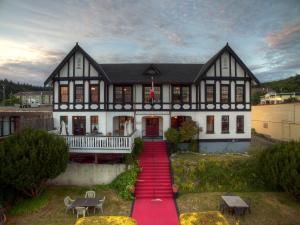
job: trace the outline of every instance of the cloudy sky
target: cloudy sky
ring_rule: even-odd
[[[204,63],[229,41],[230,45],[261,81],[275,80],[300,73],[300,0],[222,0],[218,1],[208,0],[130,0],[126,1],[118,0],[44,0],[0,0],[0,78],[6,78],[11,80],[41,85],[58,64],[77,42],[99,63],[165,62],[176,63]]]

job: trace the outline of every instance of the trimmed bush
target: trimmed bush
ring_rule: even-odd
[[[139,168],[135,165],[132,166],[134,167],[130,169],[121,174],[113,180],[113,182],[109,185],[118,192],[119,196],[126,200],[128,200],[133,199],[132,192],[131,192],[136,182],[138,176]]]
[[[129,217],[123,216],[94,216],[90,217],[86,217],[78,219],[75,225],[114,225],[135,225],[137,224],[135,220]]]
[[[264,180],[266,185],[270,188],[274,190],[283,190],[290,193],[296,197],[296,198],[300,199],[300,143],[293,141],[288,143],[280,143],[269,147],[258,155],[259,169],[261,176]]]
[[[216,211],[210,211],[208,212],[203,212],[185,213],[180,215],[180,224],[183,225],[229,225],[228,221],[226,219],[220,212]]]
[[[36,130],[29,128],[27,128],[5,139],[3,143],[0,146],[0,182],[12,187],[20,191],[30,197],[34,197],[40,195],[45,188],[48,179],[52,179],[64,172],[67,166],[68,158],[68,147],[64,140],[58,136],[51,134],[44,130]]]

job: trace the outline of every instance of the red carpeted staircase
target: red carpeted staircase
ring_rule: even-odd
[[[137,221],[138,225],[179,225],[176,207],[173,198],[172,184],[169,165],[169,161],[166,149],[165,142],[162,141],[144,142],[144,149],[139,159],[142,170],[139,176],[135,191],[135,201],[132,216]]]

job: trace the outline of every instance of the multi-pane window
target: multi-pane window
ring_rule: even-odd
[[[132,101],[132,87],[130,86],[116,86],[115,89],[115,103],[131,103]]]
[[[66,85],[61,85],[60,88],[60,102],[63,103],[68,103],[69,99],[68,90],[68,86]]]
[[[98,116],[91,116],[90,119],[91,129],[91,133],[98,133],[99,127],[98,120]]]
[[[244,103],[244,85],[237,85],[236,88],[236,103]]]
[[[207,116],[206,127],[207,133],[210,134],[214,133],[214,116],[210,115],[211,116]]]
[[[181,103],[179,102],[185,103],[189,103],[190,99],[190,90],[189,86],[174,86],[173,89],[173,94],[172,98],[174,103]]]
[[[99,103],[99,86],[96,84],[92,84],[94,85],[90,85],[90,103],[97,104]]]
[[[229,116],[227,115],[223,115],[222,117],[222,121],[220,122],[222,122],[221,127],[222,125],[221,129],[222,127],[222,133],[229,133]]]
[[[206,102],[209,103],[213,103],[214,101],[214,93],[215,93],[214,89],[214,85],[206,85]]]
[[[154,96],[153,103],[160,103],[161,101],[161,87],[159,86],[155,86],[154,89]],[[144,102],[147,103],[151,103],[152,101],[150,94],[151,88],[151,86],[144,86]]]
[[[221,103],[226,103],[224,104],[229,103],[229,85],[221,85]]]
[[[83,103],[84,99],[84,90],[83,85],[75,85],[75,103]]]
[[[242,115],[236,117],[236,127],[237,133],[244,133],[244,116],[240,116]]]

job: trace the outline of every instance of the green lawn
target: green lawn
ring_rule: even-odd
[[[243,217],[236,218],[232,216],[225,213],[225,216],[231,225],[235,225],[237,221],[240,221],[240,225],[298,225],[300,220],[300,203],[295,201],[292,197],[285,193],[271,192],[244,192],[240,193],[234,193],[242,197],[250,197],[252,200],[252,214],[247,214]],[[177,199],[177,203],[180,213],[194,212],[201,211],[213,211],[218,210],[218,200],[223,193],[217,192],[206,192],[204,193],[197,193],[183,194]]]
[[[7,225],[74,225],[76,220],[75,215],[72,215],[72,213],[65,214],[64,197],[68,195],[72,198],[80,197],[84,197],[85,191],[90,188],[71,187],[50,187],[45,194],[39,199],[22,202],[19,203],[9,212]],[[104,215],[120,215],[129,216],[130,211],[131,207],[131,201],[125,201],[120,198],[115,191],[105,187],[100,186],[95,188],[91,188],[96,191],[96,197],[102,198],[104,195],[106,198],[104,205]]]

